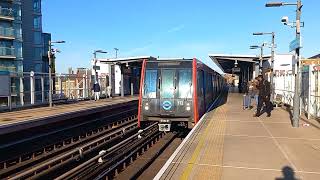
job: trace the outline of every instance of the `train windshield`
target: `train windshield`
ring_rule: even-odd
[[[175,70],[169,69],[164,69],[162,70],[161,83],[161,90],[160,94],[161,98],[174,98],[174,92],[175,88],[174,86]]]
[[[179,89],[178,94],[178,98],[192,98],[192,76],[191,69],[181,69],[177,71],[179,72],[179,83],[178,87]]]
[[[156,98],[157,82],[157,77],[158,71],[154,69],[146,69],[145,77],[144,88],[144,98]]]

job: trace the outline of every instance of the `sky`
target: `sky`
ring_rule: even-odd
[[[252,32],[276,32],[276,53],[284,54],[289,53],[289,43],[295,39],[295,29],[281,23],[282,16],[288,16],[290,21],[295,20],[295,6],[288,6],[273,8],[266,8],[265,3],[269,0],[164,0],[42,0],[42,21],[43,31],[52,33],[52,40],[65,40],[67,43],[56,45],[61,52],[57,57],[56,64],[58,73],[65,73],[69,68],[90,67],[90,62],[93,57],[93,51],[99,49],[105,50],[109,54],[99,54],[98,58],[115,58],[114,48],[119,48],[118,57],[139,56],[145,55],[164,58],[166,57],[197,58],[215,69],[215,66],[207,54],[243,54],[258,55],[260,51],[249,49],[250,45],[260,45],[264,42],[271,42],[271,36],[253,36]],[[303,57],[309,57],[320,53],[320,15],[319,10],[320,0],[303,0],[302,16],[301,20],[305,22],[305,26],[301,31],[303,46],[301,53]],[[266,54],[270,54],[270,49],[265,49]],[[292,0],[290,2],[297,2]]]

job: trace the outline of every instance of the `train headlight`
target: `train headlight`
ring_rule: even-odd
[[[186,103],[186,111],[190,111],[191,110],[190,105],[190,103]]]
[[[149,104],[147,103],[145,103],[145,107],[144,108],[145,110],[149,110]]]

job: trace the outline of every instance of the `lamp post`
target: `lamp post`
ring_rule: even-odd
[[[259,64],[259,68],[260,74],[262,74],[262,70],[263,60],[263,49],[266,45],[266,43],[263,43],[263,44],[259,46],[257,45],[250,46],[250,49],[259,49],[260,47],[260,55],[259,60],[260,60]]]
[[[52,61],[51,63],[52,59],[51,60],[52,52],[52,48],[53,44],[58,43],[65,43],[65,41],[52,41],[50,40],[48,44],[49,46],[48,54],[49,66],[49,98],[48,96],[49,100],[49,106],[52,107],[52,94],[53,86],[52,82],[53,84],[52,79]]]
[[[300,66],[300,41],[298,47],[295,47],[296,60],[296,64],[295,83],[295,88],[293,104],[293,119],[292,117],[293,123],[293,127],[299,127],[300,101],[300,71],[301,73]],[[296,20],[295,24],[296,30],[296,40],[300,40],[301,32],[300,28],[301,28],[300,22],[301,14],[302,5],[303,7],[301,0],[297,0],[297,2],[295,3],[274,2],[267,3],[265,6],[268,7],[277,7],[289,5],[293,5],[296,6],[297,10],[296,11]],[[285,26],[287,23],[288,22],[285,22]]]
[[[270,78],[271,86],[271,96],[270,98],[273,103],[274,93],[274,61],[275,49],[274,51],[275,45],[275,32],[256,32],[258,33],[253,33],[253,35],[270,35],[272,36],[271,51],[271,74]]]
[[[118,48],[114,48],[114,49],[116,52],[116,60],[117,58],[117,52],[120,50]]]
[[[95,50],[93,54],[94,54],[94,68],[93,66],[94,71],[94,75],[95,81],[97,81],[96,70],[96,65],[97,61],[96,56],[97,53],[102,53],[106,54],[108,52],[101,50]]]

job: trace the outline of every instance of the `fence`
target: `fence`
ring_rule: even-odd
[[[10,90],[8,96],[4,96],[2,92],[3,89],[0,88],[0,103],[0,110],[23,107],[28,106],[32,106],[48,104],[49,90],[49,73],[24,72],[19,74],[12,73],[8,74],[8,85],[10,86]],[[53,102],[60,101],[69,101],[90,99],[94,97],[93,96],[92,87],[94,82],[94,78],[92,75],[80,74],[82,75],[72,74],[52,74],[53,90]],[[101,88],[100,97],[106,97],[107,92],[107,88],[109,85],[108,75],[103,77],[99,77],[98,80]],[[6,86],[6,84],[2,84],[2,88]],[[2,75],[0,78],[5,79]]]
[[[301,113],[305,113],[309,119],[311,115],[312,116],[318,118],[320,117],[320,71],[316,69],[314,65],[304,66],[301,75],[301,86],[300,103]],[[280,71],[276,71],[274,79],[275,85],[275,94],[279,94],[282,95],[282,102],[288,105],[293,106],[293,102],[295,83],[295,78],[291,71],[286,71],[282,70]]]

